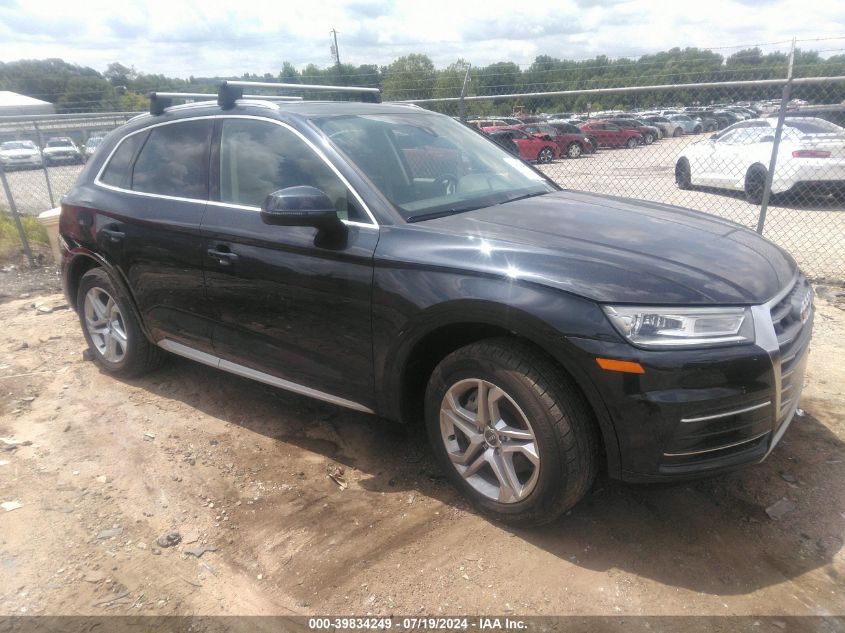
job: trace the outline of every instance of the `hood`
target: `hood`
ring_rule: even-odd
[[[419,251],[408,243],[404,253],[415,252],[421,262],[474,268],[483,273],[497,274],[554,287],[601,302],[657,304],[757,304],[767,302],[792,281],[798,267],[788,254],[750,229],[714,216],[664,204],[583,193],[562,191],[410,225],[441,233],[439,240],[420,242]]]
[[[56,146],[52,147],[45,147],[43,150],[44,153],[54,153],[69,152],[73,153],[78,152],[78,148],[71,146]]]

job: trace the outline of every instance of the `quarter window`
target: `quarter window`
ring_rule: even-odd
[[[100,179],[102,183],[118,187],[125,187],[129,178],[129,171],[131,167],[131,163],[137,149],[144,137],[144,133],[138,133],[127,137],[122,141],[112,156]]]
[[[153,128],[135,163],[132,180],[132,189],[141,192],[203,200],[207,199],[207,166],[212,124],[211,120],[197,120],[164,125]]]
[[[272,123],[246,119],[228,119],[223,121],[220,144],[219,181],[219,197],[221,202],[260,207],[269,193],[289,187],[307,185],[321,189],[333,202],[340,218],[358,221],[368,221],[354,203],[347,187],[322,159],[298,136],[286,128]]]

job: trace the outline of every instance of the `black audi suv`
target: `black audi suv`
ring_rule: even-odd
[[[481,510],[501,520],[530,525],[552,520],[586,495],[599,469],[626,481],[674,481],[760,462],[772,451],[792,420],[800,397],[813,319],[812,290],[789,255],[751,230],[711,215],[661,204],[564,190],[531,166],[449,117],[406,105],[341,102],[276,103],[255,98],[174,106],[137,117],[105,138],[63,201],[60,226],[64,288],[97,364],[115,375],[136,376],[157,367],[167,352],[301,394],[404,423],[425,423],[437,459],[452,481]]]

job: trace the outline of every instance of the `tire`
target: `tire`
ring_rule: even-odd
[[[84,274],[80,281],[77,296],[77,310],[83,333],[94,361],[106,372],[121,377],[136,377],[153,370],[161,364],[165,353],[149,342],[141,330],[130,302],[103,268],[93,268]]]
[[[554,149],[548,146],[543,146],[539,151],[536,159],[538,163],[544,163],[542,164],[551,163],[554,159]]]
[[[691,181],[691,171],[689,163],[686,158],[681,158],[677,163],[675,169],[675,179],[677,187],[682,190],[689,190],[692,188]]]
[[[633,149],[639,145],[639,140],[635,137],[630,137],[626,142],[625,146],[629,149]]]
[[[695,126],[693,132],[695,134],[699,134],[703,132],[702,126],[698,125],[700,126]]]
[[[577,503],[591,487],[598,469],[598,434],[593,412],[578,388],[567,374],[533,346],[514,339],[496,338],[473,343],[450,354],[436,367],[429,380],[425,398],[425,414],[427,430],[436,458],[450,480],[479,511],[503,522],[521,525],[538,525],[552,521]],[[489,395],[483,401],[495,403],[486,418],[499,418],[497,429],[489,425],[477,427],[478,412],[477,397],[480,389]],[[458,463],[463,457],[465,465]]]
[[[645,144],[648,145],[652,144],[655,140],[654,136],[650,133],[647,133],[644,137]]]
[[[673,133],[673,137],[677,138],[678,137],[683,136],[684,133],[682,128],[679,127],[675,129]]]
[[[749,168],[746,174],[744,188],[745,197],[748,202],[757,205],[761,205],[762,201],[767,171],[762,165],[755,165]]]
[[[578,158],[582,155],[583,151],[580,143],[573,142],[566,148],[566,156],[569,158]]]

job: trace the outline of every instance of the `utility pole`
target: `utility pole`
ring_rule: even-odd
[[[330,32],[333,38],[333,44],[331,47],[331,53],[335,60],[336,65],[339,67],[341,65],[337,40],[337,31],[333,28]]]

